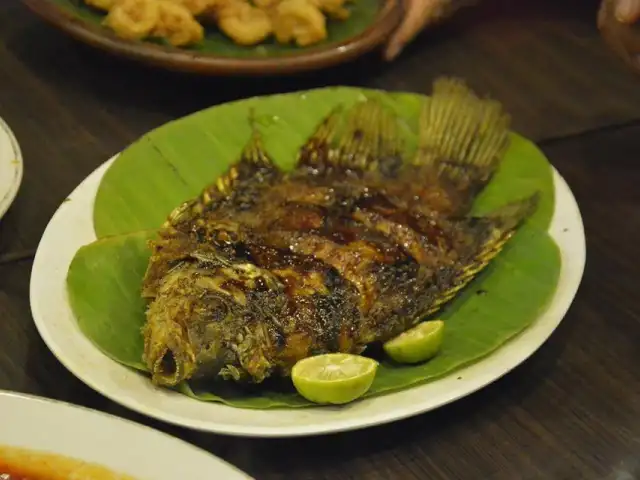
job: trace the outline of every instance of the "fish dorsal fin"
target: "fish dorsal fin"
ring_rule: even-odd
[[[207,194],[215,196],[225,196],[230,194],[238,183],[249,179],[260,173],[267,173],[273,171],[278,171],[278,169],[264,147],[261,134],[255,116],[255,112],[252,108],[249,113],[249,123],[251,127],[251,135],[249,140],[243,149],[237,162],[230,166],[226,173],[220,176],[214,184],[205,189],[202,195],[206,204],[208,199],[204,198]]]
[[[218,201],[230,196],[240,184],[251,182],[263,182],[270,178],[274,178],[282,174],[264,148],[260,132],[254,120],[254,115],[251,111],[249,119],[251,126],[251,137],[243,149],[237,162],[230,166],[216,181],[204,188],[199,196],[185,202],[173,210],[164,224],[163,228],[169,229],[181,223],[187,222],[205,211]]]
[[[331,110],[327,116],[323,119],[314,132],[300,149],[298,153],[298,167],[308,167],[316,169],[321,169],[334,162],[329,157],[335,153],[332,146],[332,143],[337,132],[343,107],[340,105]]]
[[[301,149],[299,155],[299,165],[321,169],[329,169],[370,170],[379,169],[384,173],[397,169],[402,165],[402,142],[398,133],[396,116],[385,108],[379,101],[368,99],[354,105],[344,115],[341,107],[332,110]]]
[[[425,99],[420,117],[419,144],[414,164],[421,165],[434,165],[439,175],[443,175],[461,190],[468,190],[469,196],[475,196],[490,179],[509,146],[509,133],[510,119],[498,102],[480,98],[460,80],[445,77],[435,80],[432,96]]]

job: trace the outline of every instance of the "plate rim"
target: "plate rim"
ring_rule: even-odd
[[[112,391],[93,379],[92,375],[83,374],[81,367],[74,364],[62,354],[63,348],[52,338],[35,299],[37,293],[38,271],[47,234],[59,215],[64,215],[63,205],[56,211],[46,228],[34,259],[30,287],[30,300],[33,318],[39,333],[48,347],[63,365],[74,375],[90,387],[111,400],[139,413],[168,423],[195,430],[233,436],[252,437],[294,437],[320,435],[367,428],[397,421],[431,411],[470,395],[496,381],[523,363],[544,344],[561,323],[574,300],[582,280],[586,258],[586,242],[582,217],[576,200],[569,186],[555,168],[551,166],[557,200],[559,191],[563,194],[577,233],[578,244],[573,246],[571,252],[576,256],[574,263],[576,270],[573,275],[575,281],[566,287],[563,303],[555,306],[557,311],[551,326],[538,336],[525,353],[519,352],[516,359],[505,368],[503,364],[498,374],[491,373],[487,378],[439,403],[421,403],[402,410],[369,417],[363,420],[317,423],[309,426],[301,425],[283,427],[238,425],[202,420],[195,421],[162,409],[157,406],[150,406],[120,390]],[[561,286],[560,282],[545,310],[533,324],[491,354],[469,366],[454,372],[459,375],[468,369],[478,368],[505,349],[527,335],[554,303]],[[69,197],[71,198],[93,181],[99,182],[118,154],[98,167],[80,183]],[[457,376],[450,375],[439,379],[404,390],[366,399],[362,403],[417,390]],[[270,409],[260,411],[267,413],[278,411],[299,412],[306,409]],[[243,411],[247,410],[221,404],[214,404],[218,407]],[[556,201],[552,225],[560,207]],[[561,277],[565,264],[565,257],[560,251],[562,262]],[[102,355],[96,347],[91,346]],[[187,399],[194,402],[199,400]]]
[[[333,66],[350,61],[373,50],[384,42],[401,20],[402,9],[399,0],[384,0],[374,21],[362,32],[347,39],[310,50],[279,57],[260,58],[252,57],[247,58],[219,56],[157,45],[146,42],[135,42],[122,39],[105,29],[74,16],[49,0],[21,0],[34,13],[50,24],[77,40],[104,51],[154,66],[191,73],[211,75],[243,75],[258,76],[275,75],[316,70]]]
[[[11,391],[12,390],[0,389],[0,404],[3,398],[9,398],[15,400],[21,400],[33,404],[38,404],[51,405],[55,408],[61,408],[68,411],[77,411],[84,415],[99,417],[109,421],[145,432],[145,435],[152,435],[170,442],[181,444],[183,448],[199,452],[199,454],[208,457],[215,462],[226,468],[229,472],[233,471],[237,474],[238,478],[243,477],[247,480],[253,479],[250,475],[224,459],[200,447],[180,438],[145,424],[126,418],[96,409],[86,406],[61,400],[28,393]],[[57,452],[46,452],[57,455]],[[82,461],[81,457],[76,459]],[[5,440],[1,442],[5,445]]]
[[[2,136],[5,136],[13,155],[10,161],[15,163],[14,175],[8,190],[5,192],[0,192],[0,219],[2,219],[7,212],[17,196],[22,183],[24,173],[24,162],[22,152],[18,141],[14,133],[6,121],[0,117],[0,143],[2,140]]]

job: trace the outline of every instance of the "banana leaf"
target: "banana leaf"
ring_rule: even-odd
[[[529,227],[520,231],[495,261],[438,316],[447,322],[442,351],[429,362],[414,366],[401,366],[382,359],[373,385],[366,397],[400,390],[445,376],[488,355],[530,325],[544,309],[556,286],[559,272],[560,260],[556,245],[548,235],[538,229]],[[71,264],[67,281],[71,306],[82,331],[101,351],[119,363],[142,371],[146,368],[141,362],[143,347],[141,332],[145,319],[145,305],[140,295],[140,286],[149,257],[145,242],[154,236],[153,230],[104,238],[81,248]],[[233,406],[247,408],[263,408],[307,406],[311,404],[294,392],[290,384],[265,386],[251,389],[240,389],[221,382],[205,385],[180,385],[180,392],[207,401],[219,401]]]
[[[311,46],[302,48],[294,45],[282,45],[272,39],[255,46],[242,46],[235,43],[213,26],[206,25],[204,41],[199,44],[188,48],[189,51],[220,56],[244,58],[267,58],[312,51],[326,46],[331,43],[342,42],[363,32],[373,23],[381,6],[380,0],[358,0],[347,6],[351,13],[350,17],[344,21],[327,20],[327,39]],[[80,20],[96,25],[100,25],[104,17],[105,13],[89,7],[81,0],[49,0]],[[150,42],[164,44],[162,41],[150,40]],[[173,48],[166,43],[167,48]]]
[[[417,116],[423,96],[339,87],[243,100],[203,111],[154,130],[126,149],[107,171],[100,185],[94,207],[94,224],[98,240],[78,251],[69,269],[67,283],[70,303],[82,331],[102,352],[124,365],[143,371],[141,328],[144,322],[145,305],[140,296],[140,285],[149,257],[146,242],[175,206],[198,193],[238,157],[250,134],[247,118],[251,109],[259,121],[266,148],[282,168],[290,168],[295,160],[295,152],[321,119],[338,103],[350,104],[369,96],[376,96],[401,116],[404,139],[409,153],[416,145]],[[439,317],[446,320],[446,332],[442,352],[428,363],[414,366],[399,366],[383,359],[374,383],[367,396],[397,391],[447,375],[488,355],[529,326],[545,308],[557,285],[561,263],[558,248],[546,232],[554,209],[552,170],[548,162],[532,143],[513,133],[511,146],[498,172],[474,205],[475,213],[482,214],[538,190],[543,195],[539,208],[486,270],[440,312]],[[243,408],[297,407],[310,405],[285,381],[248,389],[217,381],[206,385],[181,384],[178,391],[205,401],[217,401]]]
[[[199,194],[206,185],[212,182],[236,160],[250,137],[251,129],[247,119],[252,111],[257,120],[267,150],[280,167],[287,170],[294,165],[297,151],[321,120],[337,105],[351,105],[368,97],[380,100],[400,117],[400,127],[409,157],[415,149],[418,117],[423,96],[411,93],[392,93],[376,90],[347,87],[331,87],[292,93],[251,98],[223,104],[168,123],[148,133],[126,149],[104,175],[95,200],[94,226],[97,237],[155,229],[162,224],[171,210],[184,201]],[[554,206],[554,190],[551,166],[535,145],[517,134],[513,134],[510,147],[496,175],[475,202],[476,213],[486,213],[508,202],[540,191],[542,199],[537,211],[528,223],[546,230],[552,217]]]

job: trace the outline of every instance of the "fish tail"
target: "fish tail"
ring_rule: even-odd
[[[460,190],[464,191],[470,200],[478,194],[491,178],[509,146],[510,119],[497,101],[480,98],[461,80],[446,77],[435,80],[432,95],[424,101],[419,123],[419,143],[414,165],[433,165],[440,177],[444,177]]]
[[[468,218],[462,221],[468,222],[470,229],[478,231],[480,240],[460,269],[451,269],[453,273],[446,278],[439,287],[440,291],[425,316],[435,313],[443,305],[451,300],[477,276],[502,250],[515,233],[519,226],[536,211],[540,196],[538,192],[531,196],[515,202],[510,203],[483,217]]]
[[[352,106],[346,115],[341,115],[341,109],[335,110],[322,122],[310,139],[300,151],[300,164],[312,165],[316,167],[338,167],[354,170],[380,170],[384,173],[402,166],[402,142],[398,132],[396,116],[374,99],[369,99]]]

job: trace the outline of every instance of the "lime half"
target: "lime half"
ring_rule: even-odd
[[[299,394],[308,400],[315,403],[332,404],[343,404],[353,401],[365,394],[372,385],[379,364],[375,360],[357,355],[338,353],[331,353],[306,358],[296,363],[292,370],[292,381]]]
[[[423,322],[394,338],[388,341],[383,345],[383,349],[391,359],[399,363],[407,363],[407,364],[424,362],[435,356],[439,351],[442,344],[444,333],[444,322],[440,320]]]

